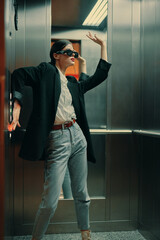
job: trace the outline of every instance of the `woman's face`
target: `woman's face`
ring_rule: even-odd
[[[66,54],[57,54],[53,56],[55,57],[55,58],[58,62],[61,67],[65,67],[66,68],[75,64],[75,62],[74,53],[73,56],[69,56]],[[62,50],[66,50],[68,49],[74,51],[72,44],[69,44],[65,46]]]

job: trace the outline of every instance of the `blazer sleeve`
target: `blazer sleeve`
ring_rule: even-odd
[[[102,59],[101,58],[96,69],[95,73],[91,76],[90,77],[86,74],[82,73],[81,75],[83,76],[80,76],[82,80],[80,81],[79,82],[80,89],[82,93],[85,93],[90,90],[97,86],[101,83],[107,78],[109,70],[111,66],[111,64]],[[84,80],[86,81],[81,81]]]
[[[13,102],[16,98],[22,107],[23,104],[23,100],[24,88],[25,86],[29,86],[33,88],[35,85],[39,80],[41,78],[42,72],[44,72],[46,68],[46,64],[45,63],[41,63],[39,66],[35,67],[27,67],[19,68],[13,71],[11,78],[12,90],[12,98]]]
[[[88,79],[89,77],[89,75],[85,73],[81,72],[79,79],[79,81],[83,81]]]

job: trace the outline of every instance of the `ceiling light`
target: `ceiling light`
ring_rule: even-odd
[[[85,20],[82,25],[87,26],[99,26],[103,20],[104,20],[107,15],[107,0],[98,0],[97,2]]]

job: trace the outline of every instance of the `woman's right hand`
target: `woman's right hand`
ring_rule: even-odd
[[[86,36],[91,40],[101,46],[101,59],[105,60],[106,62],[107,60],[107,54],[106,41],[105,41],[98,37],[97,36],[95,33],[93,36],[91,32],[88,32],[88,34]]]
[[[13,119],[11,124],[10,125],[13,131],[14,130],[16,129],[16,126],[21,127],[20,122],[19,124],[19,119],[21,107],[18,101],[16,99],[14,103],[13,114]]]

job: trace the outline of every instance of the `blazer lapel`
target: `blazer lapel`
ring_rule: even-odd
[[[61,85],[59,72],[56,73],[55,82],[54,94],[55,106],[55,112],[57,109],[58,103],[61,91]]]

